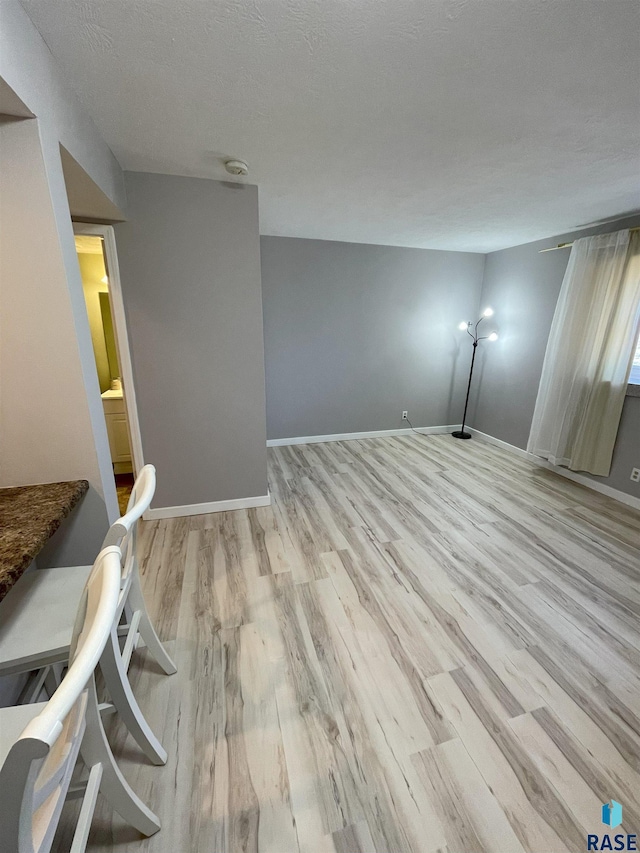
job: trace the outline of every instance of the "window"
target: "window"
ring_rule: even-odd
[[[628,380],[629,384],[640,385],[640,337],[639,337],[632,366]]]

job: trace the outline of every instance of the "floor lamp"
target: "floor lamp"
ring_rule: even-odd
[[[474,325],[471,321],[464,321],[460,323],[459,330],[466,330],[473,341],[473,351],[470,369],[463,417],[461,429],[452,433],[452,436],[459,439],[471,439],[471,433],[465,431],[465,427],[469,398],[472,378],[476,353],[479,341],[486,340],[494,341],[498,339],[497,333],[493,332],[486,336],[478,337],[478,328],[483,319],[491,317],[494,313],[492,308],[487,307]]]

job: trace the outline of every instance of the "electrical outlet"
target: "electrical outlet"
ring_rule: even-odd
[[[402,412],[402,419],[404,420],[408,420],[408,411],[406,410]]]
[[[640,482],[640,468],[633,468],[631,474],[630,479],[634,482]]]

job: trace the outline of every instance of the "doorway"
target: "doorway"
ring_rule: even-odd
[[[74,223],[75,244],[81,276],[108,437],[120,513],[125,513],[135,476],[143,465],[142,453],[130,356],[113,229],[109,226]]]

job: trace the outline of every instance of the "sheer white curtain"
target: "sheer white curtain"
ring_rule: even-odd
[[[551,328],[528,445],[529,452],[575,471],[585,471],[602,476],[608,475],[625,396],[627,381],[640,328],[640,233],[624,231],[575,240]]]

